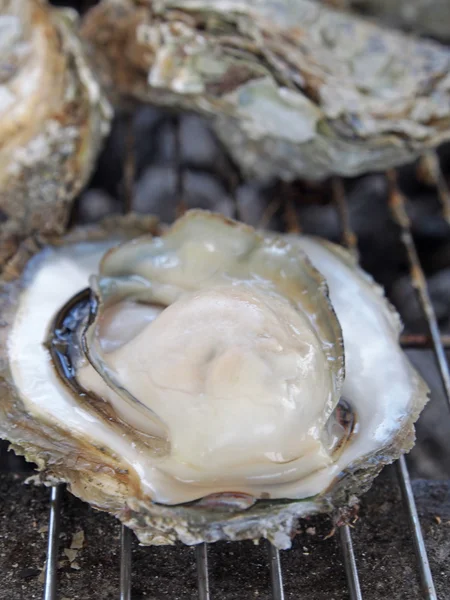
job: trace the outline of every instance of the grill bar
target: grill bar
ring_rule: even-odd
[[[389,203],[394,220],[401,230],[401,238],[407,254],[410,268],[410,275],[412,283],[416,291],[421,308],[424,315],[432,342],[449,409],[450,409],[450,374],[443,346],[441,342],[439,330],[435,313],[428,292],[425,276],[420,263],[412,235],[411,231],[410,220],[407,213],[405,198],[398,188],[397,183],[397,177],[395,171],[392,170],[387,173],[390,188]]]
[[[423,157],[422,167],[425,171],[425,176],[436,187],[442,207],[442,213],[445,220],[450,224],[450,190],[445,178],[441,170],[438,156],[435,151],[431,150]]]
[[[418,558],[419,568],[419,573],[424,600],[437,600],[437,597],[427,555],[414,498],[411,483],[404,456],[401,456],[396,465],[398,475],[404,502],[406,506],[416,554]]]
[[[203,543],[198,545],[197,545],[195,549],[197,566],[198,584],[198,596],[199,600],[210,600],[209,573],[208,566],[207,544]]]
[[[63,493],[62,485],[58,485],[51,488],[49,526],[48,534],[47,555],[45,575],[44,600],[57,600],[57,568],[59,545],[59,531],[62,493]]]
[[[431,348],[433,347],[433,340],[430,335],[418,334],[405,334],[400,336],[400,342],[403,348],[412,349],[424,349],[428,347]],[[444,349],[450,349],[450,335],[442,334],[440,338],[441,343]]]
[[[131,116],[128,116],[126,120],[125,129],[125,146],[126,150],[124,164],[124,168],[122,184],[122,188],[123,202],[125,213],[132,211],[133,205],[134,182],[136,169],[135,155],[134,150],[135,140],[133,124],[133,120]]]
[[[121,556],[120,563],[120,600],[131,600],[131,538],[132,534],[130,529],[122,524],[121,528],[120,539]]]
[[[288,190],[285,182],[281,182],[281,192],[283,199],[283,208],[284,206],[283,215],[284,221],[287,233],[301,233],[301,228],[295,205],[293,200],[292,195]]]
[[[284,600],[283,578],[280,559],[280,555],[279,550],[270,543],[268,545],[268,550],[270,565],[271,582],[272,590],[272,596],[273,600]]]
[[[175,188],[175,192],[177,199],[177,217],[182,216],[187,209],[185,200],[184,181],[184,175],[181,156],[181,117],[177,115],[173,119],[173,123],[175,135],[174,154],[174,160],[176,176]]]
[[[332,193],[341,227],[341,242],[351,253],[356,259],[359,259],[359,254],[357,244],[357,237],[352,229],[350,221],[350,215],[348,205],[345,194],[344,184],[342,179],[335,176],[332,180]]]
[[[362,595],[360,587],[359,578],[353,546],[350,529],[349,525],[345,525],[339,528],[339,532],[340,542],[344,560],[344,564],[348,582],[350,595],[350,600],[362,600]]]

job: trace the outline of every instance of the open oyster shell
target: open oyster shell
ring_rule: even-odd
[[[272,2],[268,0],[249,2],[241,0],[166,0],[157,3],[146,0],[104,0],[84,17],[83,35],[90,42],[100,75],[113,95],[198,111],[210,117],[213,128],[245,174],[260,177],[278,176],[287,180],[300,176],[310,179],[322,178],[331,174],[354,175],[402,164],[412,160],[427,148],[435,146],[450,137],[450,95],[448,81],[450,57],[447,49],[432,42],[415,39],[308,0]]]
[[[162,237],[145,236],[106,252],[110,247],[145,230],[155,233],[156,223],[131,217],[88,229],[80,229],[61,240],[49,241],[44,247],[30,239],[7,266],[1,282],[0,309],[5,326],[1,331],[0,434],[11,441],[16,451],[37,462],[44,482],[67,481],[72,492],[96,507],[114,513],[147,544],[266,538],[279,547],[288,548],[297,518],[317,512],[330,512],[351,502],[368,487],[380,468],[411,448],[414,438],[413,424],[426,400],[426,387],[398,346],[399,319],[378,289],[341,249],[309,238],[280,239],[258,235],[250,228],[201,211],[190,212]],[[286,453],[292,449],[311,449],[309,468],[291,475],[286,470],[289,464],[300,465],[295,457],[280,460],[275,450]],[[139,302],[138,311],[170,306],[136,329],[123,302]],[[94,294],[65,303],[86,286],[88,276],[100,267],[100,274],[89,281]],[[306,259],[302,247],[316,266],[327,272],[332,308],[323,278]],[[338,315],[343,331],[348,375],[343,383],[343,349]],[[263,314],[265,325],[254,338],[255,316]],[[283,316],[297,329],[295,335],[284,334]],[[251,421],[245,422],[247,395],[252,400]],[[215,398],[221,399],[214,412],[222,421],[207,413]],[[312,408],[322,403],[312,426],[308,419]],[[222,317],[230,306],[238,326]],[[131,348],[131,361],[124,370],[124,348]],[[152,332],[146,346],[137,344],[146,331]],[[181,387],[188,398],[185,410],[177,391]],[[206,421],[197,401],[206,397]],[[254,424],[265,425],[276,422],[272,430],[254,429]],[[234,426],[221,425],[234,410]],[[259,381],[266,381],[270,392],[267,398]],[[90,377],[88,367],[101,375],[100,380]],[[197,371],[207,360],[214,368]],[[191,390],[192,374],[199,373],[194,386]],[[127,336],[118,342],[118,328]],[[273,400],[275,412],[265,412]],[[274,315],[279,325],[269,326]],[[236,464],[236,443],[241,445]]]
[[[52,8],[43,0],[0,0],[0,265],[14,252],[17,241],[35,232],[49,233],[62,232],[66,226],[72,201],[90,175],[103,138],[108,131],[111,109],[103,96],[86,60],[81,43],[75,32],[75,12]]]

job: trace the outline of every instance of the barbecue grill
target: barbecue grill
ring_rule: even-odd
[[[180,568],[177,578],[181,590],[184,576],[190,591],[193,587],[192,578],[195,569],[197,593],[199,600],[242,598],[246,600],[251,597],[241,585],[240,591],[229,593],[222,582],[235,577],[239,580],[239,568],[247,570],[246,559],[256,569],[255,576],[263,581],[258,596],[275,600],[304,597],[315,598],[312,592],[306,596],[298,596],[290,583],[293,576],[293,563],[300,572],[309,553],[307,547],[297,543],[289,553],[289,569],[283,568],[284,555],[269,543],[253,549],[250,543],[231,543],[226,546],[235,548],[242,565],[235,564],[236,572],[226,573],[220,585],[210,578],[209,562],[214,551],[205,544],[196,546],[192,555],[184,548],[184,568],[188,563],[193,567],[185,575]],[[399,188],[396,170],[386,172],[388,191],[386,199],[409,269],[411,283],[415,290],[425,323],[424,333],[402,336],[401,341],[404,348],[433,351],[449,410],[450,406],[450,374],[445,352],[450,346],[450,336],[440,333],[413,235],[408,209],[408,199]],[[404,509],[403,516],[393,515],[392,519],[403,518],[409,523],[410,552],[414,552],[419,585],[416,591],[411,591],[414,585],[404,589],[403,598],[422,598],[428,600],[437,600],[438,596],[430,564],[418,514],[414,492],[405,458],[401,457],[384,480],[382,476],[374,482],[374,496],[386,495],[394,481],[402,498]],[[62,549],[61,536],[64,532],[61,522],[61,511],[65,493],[64,486],[58,485],[50,489],[46,558],[42,580],[43,600],[64,600],[60,593],[60,562]],[[366,582],[357,569],[363,557],[354,544],[352,530],[354,524],[351,516],[348,523],[335,527],[328,520],[329,534],[321,537],[324,544],[335,545],[338,539],[339,555],[333,558],[344,565],[347,589],[345,593],[353,600],[381,598],[375,589],[367,590]],[[138,575],[133,567],[132,546],[136,543],[130,530],[121,525],[119,539],[115,540],[117,556],[117,571],[120,575],[115,597],[121,600],[136,600],[131,588]],[[342,243],[358,258],[358,239],[352,228],[344,181],[335,177],[330,184],[332,202],[340,223]],[[269,203],[260,225],[267,225],[275,213],[281,215],[286,229],[292,232],[302,232],[302,225],[293,206],[292,193],[288,193]],[[436,195],[441,203],[443,221],[450,225],[450,191],[439,166],[439,160],[433,152],[426,157],[427,178],[433,183]],[[130,121],[126,138],[126,152],[123,171],[123,192],[122,205],[125,212],[132,208],[134,183],[136,168],[134,141]],[[180,136],[175,135],[175,156],[176,190],[179,214],[185,210],[184,172],[180,154]],[[303,541],[306,535],[315,536],[316,523],[324,522],[321,518],[314,518],[300,526]],[[139,598],[162,598],[156,580],[153,587],[145,591]],[[100,589],[92,589],[89,596],[82,599],[110,598]],[[111,528],[118,527],[110,516],[96,515],[90,510],[93,518],[109,523]],[[165,557],[166,549],[144,549],[153,558],[158,552]],[[237,176],[230,165],[230,189],[236,186]],[[10,591],[0,585],[0,598],[10,598]],[[14,562],[13,569],[26,570],[27,565]],[[450,588],[439,595],[440,600],[450,597]],[[22,596],[13,595],[13,600],[20,597],[29,598],[25,589]],[[402,586],[402,573],[398,573],[398,585]],[[85,7],[93,3],[89,0],[79,3]],[[258,564],[252,562],[252,552],[257,558]],[[371,515],[365,514],[360,519],[368,519]],[[180,123],[175,116],[173,123]],[[54,4],[66,4],[57,0]]]
[[[444,350],[450,346],[448,336],[441,336],[411,230],[411,224],[408,215],[408,200],[400,190],[397,181],[397,173],[393,170],[386,174],[389,193],[386,199],[403,245],[412,283],[417,295],[426,325],[426,333],[418,335],[404,335],[401,340],[404,348],[433,350],[448,404],[450,409],[450,376]],[[405,514],[408,522],[411,546],[414,550],[420,590],[415,596],[410,596],[406,589],[404,598],[421,598],[432,600],[438,599],[418,516],[415,499],[406,461],[403,456],[394,466],[398,486],[401,492]],[[58,592],[58,568],[61,554],[60,533],[61,506],[65,492],[62,485],[51,487],[49,506],[49,516],[47,548],[43,587],[44,600],[54,600],[63,598]],[[365,597],[365,580],[359,576],[358,565],[361,559],[352,540],[352,522],[331,530],[325,544],[334,544],[339,540],[340,556],[345,568],[348,596],[353,600],[359,600]],[[284,555],[271,545],[253,549],[260,559],[265,556],[266,565],[261,564],[261,569],[270,572],[270,593],[267,588],[260,596],[280,600],[289,597],[302,597],[284,593],[284,587],[289,585],[290,573],[283,572]],[[117,542],[117,568],[120,572],[120,583],[115,596],[121,600],[130,600],[135,598],[132,592],[133,579],[138,576],[133,569],[132,556],[133,535],[126,527],[121,526],[120,538]],[[208,564],[209,545],[203,544],[195,547],[195,556],[188,557],[192,564],[196,563],[197,588],[199,600],[229,598],[221,587],[210,580]],[[351,227],[344,183],[341,179],[337,178],[331,182],[332,201],[339,217],[342,243],[357,257],[358,251],[358,240]],[[440,169],[436,155],[431,155],[427,161],[429,172],[442,206],[442,218],[448,220],[450,213],[450,193]],[[133,141],[130,133],[127,145],[126,164],[124,170],[124,202],[126,207],[131,206],[134,174]],[[301,231],[301,224],[296,217],[290,198],[268,207],[269,213],[281,210],[288,229],[292,231]],[[183,200],[183,169],[176,151],[177,186],[180,212],[184,211]],[[295,546],[290,552],[290,565],[294,559],[300,571],[308,548]],[[160,598],[169,596],[158,595],[158,582],[155,581],[154,589],[146,591],[148,595],[139,597]],[[85,599],[103,597],[101,589],[95,589]],[[246,546],[248,552],[243,553],[251,561],[252,547]],[[0,598],[9,598],[7,591],[0,589]],[[163,553],[168,550],[153,548],[145,551]],[[240,576],[237,572],[226,574],[231,578]],[[398,573],[400,587],[403,574]],[[177,578],[182,579],[184,575],[181,571]],[[243,593],[236,597],[249,598]],[[374,598],[373,591],[366,597]],[[316,528],[309,526],[310,533]],[[380,485],[377,479],[374,488]],[[388,486],[392,485],[392,474]],[[232,543],[238,547],[242,543]],[[192,571],[187,576],[192,579]],[[311,593],[310,598],[316,597]]]

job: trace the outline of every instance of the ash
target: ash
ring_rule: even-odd
[[[365,599],[411,600],[421,598],[420,585],[407,519],[402,507],[401,498],[393,467],[387,467],[374,486],[362,499],[359,520],[353,524],[352,535]],[[70,600],[109,600],[119,597],[119,523],[110,515],[96,511],[70,494],[64,494],[61,515],[60,547],[58,557],[58,572],[59,598]],[[0,570],[2,577],[0,600],[25,600],[42,597],[42,568],[45,562],[48,520],[48,490],[40,486],[24,486],[22,476],[0,473],[0,501],[4,507],[0,521]],[[301,521],[291,550],[281,553],[286,600],[309,598],[313,600],[347,600],[349,596],[337,535],[329,518],[323,516]],[[197,597],[197,581],[193,548],[179,544],[173,547],[141,547],[133,535],[132,546],[132,600],[191,600]],[[271,600],[269,569],[265,542],[255,546],[250,542],[217,542],[208,546],[210,580],[213,597],[222,600]],[[413,487],[438,598],[447,599],[450,581],[448,562],[450,554],[450,487],[448,483],[416,480]],[[84,533],[84,544],[77,554],[77,569],[70,565],[65,550],[79,531]]]

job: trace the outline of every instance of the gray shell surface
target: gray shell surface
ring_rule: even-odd
[[[449,50],[436,43],[413,38],[308,0],[274,2],[261,0],[250,3],[239,0],[166,0],[156,3],[143,0],[104,0],[85,17],[82,33],[90,43],[99,74],[115,99],[128,98],[184,109],[193,109],[210,117],[215,131],[245,175],[263,178],[277,176],[287,180],[300,176],[318,180],[334,173],[349,176],[390,167],[411,161],[427,148],[434,147],[450,137]]]
[[[0,5],[0,212],[1,219],[0,240],[0,265],[12,254],[19,241],[34,233],[62,233],[67,225],[72,202],[91,174],[104,137],[108,132],[112,111],[94,76],[76,32],[76,16],[73,11],[53,8],[42,0],[1,0]]]
[[[358,12],[375,18],[388,25],[428,36],[448,42],[450,38],[450,3],[446,0],[398,0],[394,2],[390,0],[323,0],[323,3]]]

